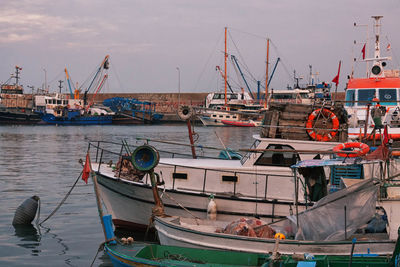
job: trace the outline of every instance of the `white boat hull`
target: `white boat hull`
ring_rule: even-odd
[[[114,224],[119,228],[146,229],[150,221],[152,208],[154,207],[154,201],[151,187],[143,183],[127,181],[112,177],[105,176],[97,172],[97,176],[99,187],[101,197],[109,213],[112,215]],[[225,195],[215,195],[215,201],[217,204],[217,217],[219,220],[230,221],[243,217],[252,217],[257,216],[268,222],[275,221],[283,218],[293,212],[295,208],[291,201],[282,201],[250,198]],[[165,194],[160,190],[166,213],[173,215],[189,217],[193,215],[199,218],[206,218],[207,214],[207,207],[209,200],[209,195],[200,192],[177,190],[165,190]],[[298,207],[300,211],[305,209],[305,205],[301,203]],[[180,205],[184,206],[189,212],[182,209]]]
[[[199,221],[203,230],[195,230],[199,227],[193,222],[193,225],[186,224],[183,226],[178,222],[180,218],[174,217],[169,217],[165,218],[155,217],[155,225],[161,245],[168,245],[206,249],[228,250],[249,252],[262,253],[272,253],[276,246],[274,239],[260,238],[241,236],[219,233],[215,233],[216,225],[205,226]],[[302,254],[307,253],[315,255],[349,255],[352,248],[352,241],[308,241],[286,240],[280,240],[277,250],[280,254]],[[354,250],[354,254],[365,254],[369,252],[373,254],[386,255],[392,254],[395,246],[395,241],[389,240],[371,240],[367,241],[357,241]]]
[[[164,183],[166,194],[162,197],[168,214],[177,215],[191,216],[179,206],[183,206],[196,216],[200,218],[205,218],[210,194],[214,195],[217,206],[218,220],[233,220],[239,217],[259,217],[266,221],[278,220],[296,212],[295,198],[295,188],[293,172],[289,167],[255,165],[260,155],[250,154],[245,156],[243,164],[237,160],[166,158],[161,158],[155,172],[159,174]],[[119,177],[118,171],[114,165],[92,163],[92,169],[96,171],[98,178],[102,197],[107,209],[113,216],[116,227],[144,228],[148,225],[154,203],[150,182],[147,174],[142,180],[135,182],[124,176]],[[321,142],[285,140],[285,144],[297,149],[303,149],[312,146],[316,149],[326,150],[336,145],[336,143],[321,143]],[[297,209],[300,211],[306,208],[306,203],[303,189],[299,187]],[[260,139],[261,141],[257,148],[266,148],[268,144],[279,144],[283,141],[279,139]],[[307,154],[301,159],[314,157],[314,155]],[[173,197],[172,201],[168,196]]]

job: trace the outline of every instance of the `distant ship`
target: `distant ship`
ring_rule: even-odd
[[[115,113],[107,107],[98,107],[94,105],[94,100],[96,95],[101,89],[108,76],[107,72],[103,75],[103,71],[108,70],[109,66],[109,56],[107,55],[98,67],[90,84],[84,93],[83,99],[80,99],[79,95],[79,91],[76,87],[74,93],[67,70],[65,69],[66,78],[69,86],[70,96],[60,93],[53,96],[36,96],[35,98],[36,108],[43,122],[47,124],[62,125],[98,125],[111,124]],[[87,94],[91,89],[95,89],[95,93],[89,103],[87,103]]]
[[[21,67],[15,65],[15,75],[12,75],[8,81],[1,85],[0,98],[0,125],[5,124],[38,124],[41,120],[40,116],[33,110],[33,100],[32,95],[24,94],[23,87],[19,83]],[[9,84],[9,81],[13,78],[15,78],[15,84]]]
[[[113,124],[147,124],[156,123],[160,122],[163,117],[163,114],[157,113],[155,110],[155,103],[147,101],[140,101],[134,98],[130,98],[114,97],[115,98],[110,98],[103,101],[103,105],[110,108],[115,114],[113,118]]]
[[[78,99],[67,99],[65,95],[57,94],[54,96],[50,96],[36,97],[36,101],[38,112],[42,121],[47,124],[66,125],[98,125],[111,124],[112,122],[114,113],[110,110],[106,108],[94,107],[84,107],[84,100]]]

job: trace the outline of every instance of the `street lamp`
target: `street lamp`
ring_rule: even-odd
[[[44,90],[47,90],[47,72],[45,68],[43,68],[44,74],[45,72],[45,77]]]
[[[178,72],[178,107],[180,104],[180,69],[181,68],[177,67],[176,68]]]

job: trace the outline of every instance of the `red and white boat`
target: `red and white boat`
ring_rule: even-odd
[[[356,139],[366,135],[373,139],[372,133],[374,128],[374,122],[370,112],[379,103],[385,110],[385,114],[382,118],[382,124],[388,126],[389,139],[400,140],[400,107],[399,103],[400,95],[400,73],[398,69],[385,69],[387,62],[391,60],[391,56],[381,57],[380,36],[381,16],[373,16],[374,22],[374,34],[375,38],[374,45],[374,54],[372,58],[365,58],[365,55],[368,54],[368,42],[363,46],[362,53],[363,60],[367,65],[367,77],[361,78],[354,78],[352,73],[348,82],[346,90],[346,100],[345,107],[349,116],[349,123],[348,134],[350,139]],[[374,135],[377,140],[381,138],[380,132],[378,131]],[[386,52],[390,52],[390,44],[387,44]],[[368,64],[372,61],[372,67]]]
[[[225,125],[231,126],[246,127],[254,127],[259,126],[261,125],[261,121],[255,121],[251,120],[247,121],[241,121],[225,120],[221,120],[221,122]]]

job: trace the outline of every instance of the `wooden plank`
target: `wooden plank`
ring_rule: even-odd
[[[305,127],[306,123],[306,121],[298,120],[280,120],[279,122],[279,126],[292,126],[301,127]]]
[[[285,133],[296,133],[301,134],[306,133],[306,130],[304,129],[298,128],[282,127],[284,128],[279,128],[279,130],[282,134]]]
[[[274,111],[272,116],[270,125],[273,126],[278,126],[280,113],[279,111]],[[270,127],[269,130],[268,137],[273,138],[275,138],[276,137],[277,127]]]
[[[281,133],[282,137],[282,138],[287,139],[303,140],[307,140],[309,141],[311,140],[307,133]]]
[[[286,112],[291,112],[300,113],[309,114],[313,111],[313,107],[311,105],[297,104],[291,104],[286,106],[284,110]]]
[[[281,120],[302,120],[304,121],[308,119],[309,114],[303,113],[287,112],[283,112],[280,117]]]

